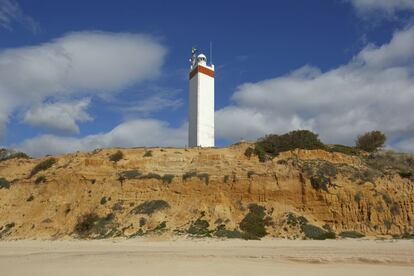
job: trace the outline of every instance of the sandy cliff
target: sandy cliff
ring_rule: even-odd
[[[282,153],[275,159],[262,163],[254,156],[247,158],[244,153],[249,144],[239,144],[227,148],[207,149],[148,148],[122,149],[123,158],[115,163],[108,158],[119,149],[107,149],[86,153],[68,154],[54,157],[56,161],[51,167],[30,176],[34,166],[51,157],[39,159],[13,159],[0,162],[0,175],[3,184],[0,190],[0,239],[83,237],[148,236],[169,235],[214,233],[216,229],[239,230],[239,224],[249,212],[249,204],[254,203],[265,208],[265,223],[267,235],[277,237],[304,237],[301,216],[311,224],[337,234],[349,230],[355,230],[369,236],[380,235],[399,235],[413,232],[414,212],[414,181],[395,173],[379,173],[371,169],[358,157],[316,150],[312,151],[300,150]]]

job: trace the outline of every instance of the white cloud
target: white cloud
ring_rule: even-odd
[[[13,30],[12,26],[15,22],[21,24],[27,28],[34,33],[37,33],[39,30],[39,24],[31,17],[24,14],[19,5],[16,1],[12,0],[0,0],[0,27],[10,30]]]
[[[14,146],[17,149],[23,151],[33,156],[40,156],[46,154],[54,154],[78,151],[85,151],[92,150],[96,148],[111,147],[164,146],[182,146],[186,144],[187,138],[187,126],[185,125],[179,128],[172,128],[165,122],[152,119],[137,119],[122,123],[110,131],[106,133],[91,135],[81,138],[64,137],[52,135],[44,135],[26,140],[19,145]]]
[[[317,68],[305,66],[287,75],[254,83],[246,83],[238,87],[232,98],[233,104],[216,112],[217,133],[220,137],[234,141],[241,138],[248,139],[253,139],[268,133],[283,133],[294,129],[303,128],[310,129],[320,133],[323,140],[329,143],[341,143],[352,144],[358,134],[374,129],[384,130],[392,141],[411,139],[414,132],[414,118],[413,114],[414,98],[414,43],[414,26],[395,33],[390,43],[379,47],[371,45],[365,48],[347,64],[326,72],[322,72]]]
[[[123,112],[129,112],[138,113],[144,115],[148,115],[155,112],[168,108],[170,108],[174,110],[183,105],[183,103],[181,99],[168,98],[162,95],[155,95],[142,100],[122,109]]]
[[[131,85],[157,77],[160,73],[160,69],[164,61],[166,50],[156,39],[145,35],[126,33],[87,32],[78,32],[68,34],[60,38],[41,45],[2,50],[0,52],[0,96],[2,100],[0,104],[0,130],[5,128],[5,123],[10,113],[19,107],[24,106],[28,107],[39,104],[47,98],[88,94],[103,96],[115,93]]]
[[[368,17],[372,15],[379,15],[385,17],[391,18],[395,16],[397,12],[405,10],[414,10],[414,0],[346,0],[353,5],[359,15],[363,17]]]
[[[92,117],[85,111],[91,102],[90,98],[85,98],[78,101],[71,101],[51,103],[43,104],[34,106],[25,113],[24,122],[31,124],[33,126],[45,128],[52,130],[70,134],[79,133],[79,128],[76,122],[84,122],[91,121]]]
[[[182,89],[175,89],[156,86],[146,87],[144,91],[137,91],[136,94],[142,95],[142,99],[135,101],[122,102],[115,105],[119,105],[116,109],[120,112],[127,114],[128,116],[133,115],[137,115],[140,117],[144,116],[148,116],[161,110],[168,109],[175,110],[182,106],[183,102],[181,98],[177,98],[178,95],[182,94]]]

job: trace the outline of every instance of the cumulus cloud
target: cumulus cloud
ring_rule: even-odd
[[[13,29],[12,25],[15,23],[18,23],[28,28],[31,32],[36,33],[39,31],[39,24],[32,18],[24,13],[17,2],[13,0],[0,0],[0,27],[7,29],[11,31]]]
[[[106,133],[91,135],[81,138],[66,137],[51,135],[44,135],[29,139],[14,147],[33,156],[40,156],[46,154],[55,154],[71,152],[92,150],[97,148],[112,147],[163,146],[182,146],[186,144],[187,138],[187,126],[185,125],[179,128],[175,128],[171,127],[165,122],[153,119],[136,119],[122,123]]]
[[[183,105],[182,99],[168,98],[161,95],[155,95],[142,100],[133,105],[130,106],[123,109],[123,112],[131,112],[146,115],[162,110],[166,108],[170,108],[174,110]]]
[[[142,99],[135,101],[121,102],[117,108],[119,112],[125,113],[129,115],[137,115],[140,117],[144,116],[148,116],[161,110],[168,109],[175,110],[183,105],[182,99],[177,97],[184,91],[181,89],[176,89],[154,86],[150,87],[146,87],[145,91],[138,91],[135,93],[143,95]]]
[[[414,10],[414,0],[346,0],[351,3],[356,10],[359,15],[363,17],[368,17],[372,15],[378,15],[386,17],[391,18],[395,16],[397,12],[405,10]]]
[[[326,142],[352,144],[358,134],[375,129],[383,130],[390,138],[391,143],[397,141],[407,149],[414,150],[404,140],[414,138],[414,118],[413,114],[414,98],[414,33],[414,26],[406,29],[395,33],[389,43],[379,47],[372,45],[366,47],[347,64],[326,72],[322,72],[317,68],[310,66],[305,66],[287,75],[254,83],[246,83],[238,87],[232,98],[232,104],[216,112],[216,122],[217,132],[220,137],[232,141],[242,138],[247,139],[253,139],[268,133],[282,133],[295,129],[301,128],[313,130],[321,134],[321,138]]]
[[[84,122],[91,121],[92,117],[85,111],[89,105],[91,100],[90,98],[85,98],[78,101],[71,101],[61,102],[42,104],[34,106],[25,113],[24,118],[24,122],[33,125],[31,126],[46,128],[55,131],[71,134],[75,134],[79,133],[79,128],[76,122]]]
[[[155,39],[149,36],[137,34],[125,33],[90,32],[74,32],[42,45],[0,50],[0,129],[4,130],[9,114],[19,107],[36,105],[47,99],[59,96],[69,97],[74,95],[93,94],[103,97],[112,93],[116,93],[129,86],[158,76],[166,54],[166,49]]]

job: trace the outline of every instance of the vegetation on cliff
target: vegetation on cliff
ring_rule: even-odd
[[[337,152],[349,155],[355,155],[362,156],[364,151],[373,153],[385,145],[386,135],[379,131],[368,132],[362,135],[358,136],[355,147],[337,144],[331,145],[327,145],[320,141],[317,134],[307,130],[296,130],[282,135],[272,134],[267,135],[259,139],[255,142],[254,147],[250,147],[246,149],[245,154],[249,158],[253,155],[257,155],[260,161],[264,162],[277,156],[282,152],[298,149],[314,150],[317,149],[332,152]]]

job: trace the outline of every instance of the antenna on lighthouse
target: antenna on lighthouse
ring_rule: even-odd
[[[210,64],[213,64],[213,54],[212,45],[212,41],[210,41]]]

